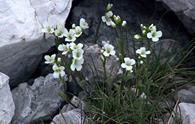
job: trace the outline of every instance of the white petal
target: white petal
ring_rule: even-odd
[[[136,51],[137,54],[140,54],[141,52],[140,48],[139,50],[138,48]]]
[[[158,37],[162,37],[162,31],[158,31],[156,32],[157,36]]]
[[[159,38],[157,37],[155,37],[151,39],[153,40],[151,41],[155,42],[159,41]]]
[[[152,52],[150,51],[146,51],[146,54],[150,54]]]
[[[130,58],[126,57],[124,59],[125,63],[126,62],[130,61]]]
[[[132,70],[132,66],[126,66],[126,70],[131,71]]]
[[[60,72],[61,77],[64,77],[65,76],[65,72],[63,71]]]
[[[131,65],[134,65],[136,62],[134,59],[131,59]]]
[[[55,78],[59,78],[59,73],[55,72],[53,74],[54,79]]]
[[[141,54],[141,57],[146,58],[146,54]]]
[[[152,37],[152,33],[150,32],[148,33],[147,34],[147,38],[151,39]]]
[[[104,54],[103,55],[106,57],[110,56],[109,55],[106,51],[102,53]]]
[[[64,44],[60,44],[58,47],[59,52],[60,51],[64,51]]]
[[[76,67],[75,64],[71,64],[70,69],[71,67],[72,72],[73,70],[74,72]]]
[[[114,50],[109,53],[114,56],[116,52]]]
[[[76,65],[76,69],[77,71],[81,71],[82,67],[82,65]]]
[[[106,20],[105,16],[102,16],[101,18],[103,22],[106,22]]]
[[[126,68],[126,64],[124,63],[122,63],[121,66],[122,68]]]

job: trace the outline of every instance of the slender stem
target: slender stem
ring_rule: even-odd
[[[99,37],[99,32],[101,25],[102,22],[100,18],[98,24],[95,34],[94,39],[95,44],[96,44]]]

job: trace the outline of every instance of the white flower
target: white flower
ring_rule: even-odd
[[[113,4],[109,3],[108,2],[106,9],[108,12],[113,6]]]
[[[70,46],[71,50],[80,49],[84,48],[83,47],[83,44],[79,43],[80,44],[70,43]]]
[[[125,22],[124,20],[121,25],[123,26],[121,27],[125,27],[127,24],[126,20]]]
[[[66,76],[65,75],[65,70],[64,72],[65,68],[66,67],[60,66],[59,66],[56,64],[54,64],[52,68],[54,72],[53,75],[54,78],[58,78]]]
[[[44,62],[47,64],[54,64],[55,63],[56,55],[57,54],[54,54],[50,56],[49,55],[45,55],[45,57],[44,57],[46,61]]]
[[[141,48],[136,50],[136,53],[140,55],[141,57],[146,58],[147,56],[148,55],[152,52],[148,51],[147,52],[145,47],[141,47]]]
[[[45,26],[42,28],[42,32],[45,33],[52,33],[50,34],[54,33],[54,31],[53,27],[49,26]]]
[[[147,38],[152,39],[153,42],[155,42],[159,41],[159,38],[162,37],[162,32],[160,31],[152,30],[151,32],[147,33]]]
[[[80,49],[76,49],[72,51],[72,54],[73,58],[79,60],[83,58],[83,56],[84,50]]]
[[[133,65],[135,65],[135,63],[136,63],[134,59],[131,59],[127,57],[125,58],[124,59],[124,63],[120,64],[122,65],[120,66],[128,71],[133,72]]]
[[[58,46],[58,50],[62,52],[62,55],[66,55],[70,50],[70,44],[65,44],[67,45],[63,44],[61,44]]]
[[[65,41],[71,42],[74,42],[76,40],[75,31],[74,29],[70,29],[68,33],[68,31],[66,31],[64,33],[65,38],[66,36]]]
[[[110,56],[111,54],[112,56],[115,55],[116,51],[115,53],[114,46],[108,43],[104,43],[104,45],[101,50],[102,54],[106,57]]]
[[[81,71],[82,67],[83,62],[84,64],[84,59],[82,58],[80,59],[73,59],[72,63],[70,67],[72,71],[75,71],[76,68],[77,71]]]
[[[85,29],[89,28],[88,24],[85,19],[81,18],[80,21],[80,27],[85,30]]]
[[[54,32],[55,36],[58,36],[56,37],[62,38],[64,36],[64,32],[67,32],[67,29],[62,25],[57,25],[57,28]]]
[[[82,28],[80,26],[76,26],[74,30],[75,30],[75,36],[77,37],[81,36],[82,32]]]
[[[143,64],[143,61],[141,59],[140,64]]]
[[[112,11],[108,11],[105,15],[106,16],[102,16],[102,21],[104,22],[109,26],[110,26],[114,23],[111,18],[113,15]]]

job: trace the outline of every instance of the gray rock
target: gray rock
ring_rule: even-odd
[[[59,109],[62,103],[62,99],[57,95],[59,92],[63,92],[65,90],[65,86],[61,84],[58,80],[54,79],[52,74],[50,74],[45,77],[40,77],[36,79],[35,80],[32,86],[29,86],[29,85],[25,83],[21,84],[16,88],[12,91],[13,96],[14,100],[16,106],[15,115],[13,119],[12,124],[28,124],[34,122],[48,120],[50,120],[55,114]]]
[[[0,102],[1,100],[0,107],[0,124],[9,124],[11,122],[12,118],[14,115],[15,106],[13,100],[9,85],[9,77],[6,75],[0,72]]]
[[[118,0],[108,0],[100,1],[88,0],[84,0],[77,6],[72,9],[71,23],[75,23],[78,22],[81,17],[85,18],[89,24],[89,28],[88,32],[85,32],[86,36],[84,36],[79,40],[82,42],[94,43],[95,42],[94,38],[96,34],[96,30],[97,28],[102,15],[104,14],[104,10],[108,2],[109,3],[113,3],[113,13],[120,16],[123,20],[126,20],[129,27],[127,31],[128,35],[127,43],[131,43],[133,35],[139,33],[140,33],[140,23],[148,25],[153,23],[153,24],[157,25],[158,29],[162,31],[163,33],[163,38],[167,37],[171,39],[175,39],[182,42],[187,41],[188,41],[188,37],[186,31],[185,33],[182,27],[181,29],[180,22],[180,21],[171,16],[171,17],[168,18],[171,20],[165,20],[164,10],[163,12],[156,12],[155,14],[155,9],[154,9],[156,6],[154,1],[136,0],[121,0],[119,3]],[[98,45],[103,40],[109,40],[112,42],[116,41],[116,32],[109,27],[108,27],[103,23],[102,23],[99,30],[99,38],[97,41]],[[174,19],[174,22],[170,22]]]
[[[84,113],[79,109],[75,109],[68,111],[64,113],[61,113],[55,116],[51,124],[86,124],[85,117]]]
[[[176,93],[175,97],[176,101],[178,98],[181,102],[190,103],[195,103],[195,90],[194,92],[195,86],[189,85],[188,85],[184,87]]]
[[[179,117],[181,118],[182,122],[182,124],[195,124],[195,104],[185,103],[180,103],[178,106],[177,112]]]
[[[61,111],[62,113],[65,112],[78,108],[82,110],[83,110],[85,106],[84,102],[77,97],[75,96],[73,96],[73,97],[70,102],[71,102],[71,103],[64,106]]]
[[[193,0],[156,0],[159,1],[163,2],[163,4],[164,4],[175,13],[178,17],[183,23],[186,28],[187,28],[190,33],[194,34],[195,32],[195,28],[194,24],[195,26],[194,20],[195,22],[195,1]]]
[[[84,59],[85,59],[85,63],[84,63],[82,71],[84,76],[90,81],[94,81],[96,77],[102,78],[104,76],[104,72],[103,65],[101,58],[100,45],[99,47],[96,43],[95,45],[91,45],[85,48]],[[119,72],[120,66],[118,62],[116,57],[110,56],[112,57],[107,58],[106,68],[107,76],[115,76]]]
[[[2,18],[0,21],[0,71],[6,74],[10,77],[10,81],[12,86],[17,85],[16,82],[21,82],[27,79],[35,70],[40,62],[41,61],[42,53],[46,52],[54,44],[54,40],[51,36],[44,38],[41,30],[43,26],[47,21],[50,24],[55,25],[59,23],[64,24],[67,17],[71,8],[72,0],[31,0],[0,0],[0,17]]]

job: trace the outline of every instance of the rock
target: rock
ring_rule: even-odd
[[[75,109],[68,111],[64,113],[61,113],[55,116],[51,124],[86,124],[85,117],[84,113],[79,109]]]
[[[77,97],[75,96],[73,96],[70,102],[72,103],[66,105],[62,108],[61,112],[65,112],[78,108],[82,110],[83,110],[85,106],[84,102]]]
[[[188,85],[184,87],[176,93],[175,97],[176,101],[178,98],[181,102],[190,103],[195,103],[195,90],[194,92],[195,86],[189,85]]]
[[[190,33],[195,34],[195,27],[192,25],[195,25],[194,20],[195,22],[195,1],[193,0],[158,0],[156,1],[160,1],[175,13],[178,17],[183,23],[186,28],[187,28]]]
[[[182,44],[178,41],[171,39],[161,39],[163,40],[159,40],[159,43],[158,41],[155,45],[154,43],[156,55],[160,55],[159,56],[161,63],[168,63],[166,62],[178,64],[178,60],[182,59],[180,58],[183,57],[181,53],[184,53],[182,51]],[[176,53],[180,53],[181,54],[178,54]]]
[[[0,107],[0,124],[9,124],[11,122],[12,118],[14,115],[15,106],[13,100],[9,85],[9,77],[6,75],[0,72],[0,102],[1,100]]]
[[[181,116],[182,124],[195,124],[195,104],[185,103],[180,103],[177,110],[178,116]]]
[[[62,99],[57,95],[59,92],[63,92],[65,89],[64,85],[60,84],[58,80],[54,79],[52,74],[50,74],[45,77],[40,77],[36,79],[35,80],[32,86],[30,86],[26,83],[23,83],[13,90],[12,93],[14,100],[16,106],[15,115],[13,119],[12,124],[25,124],[32,123],[40,121],[50,120],[57,112],[62,104]]]
[[[41,30],[43,26],[47,21],[50,24],[56,25],[58,23],[64,24],[67,17],[71,8],[72,0],[13,0],[0,0],[0,18],[1,16],[0,25],[0,71],[10,76],[11,87],[12,86],[16,85],[16,82],[21,82],[31,76],[31,75],[35,70],[40,62],[41,61],[42,53],[46,52],[54,43],[54,38],[50,37],[51,36],[44,38]]]
[[[129,28],[127,32],[129,37],[127,41],[129,43],[131,43],[133,35],[137,33],[140,33],[140,23],[148,25],[152,23],[156,25],[159,31],[160,29],[163,33],[163,38],[167,38],[174,39],[177,41],[182,41],[180,42],[188,41],[188,37],[186,32],[184,32],[184,30],[180,25],[180,21],[176,19],[178,18],[172,16],[167,19],[171,19],[170,20],[166,20],[165,16],[166,16],[164,11],[162,12],[154,12],[154,9],[156,6],[154,1],[136,0],[122,0],[119,2],[116,0],[111,0],[113,1],[107,0],[101,1],[83,0],[83,1],[79,3],[76,7],[73,8],[72,13],[71,19],[71,23],[75,23],[78,22],[81,17],[85,18],[86,20],[89,24],[89,28],[88,32],[85,33],[85,36],[81,37],[80,41],[83,42],[94,43],[96,39],[94,39],[98,25],[102,15],[104,14],[104,10],[107,4],[111,2],[114,5],[112,9],[114,14],[119,15],[122,19],[127,21]],[[102,42],[102,40],[106,41],[109,40],[112,42],[116,41],[116,32],[109,27],[108,27],[103,23],[102,23],[99,29],[99,38],[97,41],[98,44]],[[173,33],[177,31],[179,31],[177,33]],[[174,22],[170,21],[174,20]]]
[[[85,48],[85,51],[84,56],[85,62],[83,66],[83,71],[82,69],[83,74],[89,81],[93,81],[98,77],[102,78],[104,75],[103,62],[102,64],[100,48],[97,44],[95,45],[91,45]],[[116,57],[112,56],[107,59],[106,68],[107,76],[116,76],[119,71],[120,67],[120,66],[118,62]]]

